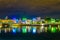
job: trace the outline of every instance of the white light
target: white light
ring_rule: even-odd
[[[40,24],[43,26],[45,24]]]
[[[26,24],[30,24],[31,20],[27,20],[26,23]]]
[[[40,29],[40,32],[43,32],[44,28],[43,24]]]
[[[36,28],[33,28],[33,33],[36,33]]]
[[[42,25],[41,28],[42,29],[45,27]]]
[[[0,28],[0,32],[1,34],[1,30]]]
[[[37,30],[33,29],[33,33],[37,32],[35,31]]]
[[[22,24],[26,24],[26,22],[22,22]]]
[[[31,27],[27,26],[28,32],[31,32]]]
[[[4,29],[5,33],[7,32],[6,28],[5,31]]]
[[[40,21],[41,17],[37,17],[37,21]]]

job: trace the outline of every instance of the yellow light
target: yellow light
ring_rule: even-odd
[[[16,28],[19,27],[19,24],[12,24],[12,27]]]
[[[8,20],[9,23],[14,23],[14,20]]]
[[[47,27],[45,27],[45,32],[47,32]]]
[[[0,26],[1,29],[3,27],[1,26]]]
[[[30,26],[26,26],[26,27],[28,30],[29,33],[31,31],[31,27]]]
[[[3,23],[6,21],[2,20]]]
[[[33,24],[37,24],[37,21],[33,21]]]
[[[0,28],[2,28],[2,24],[0,24]]]
[[[2,20],[3,23],[8,23],[8,20]]]
[[[44,31],[44,27],[43,24],[40,28],[40,32],[43,32]]]
[[[31,22],[31,20],[27,20],[26,23],[26,24],[30,24]]]
[[[8,31],[10,32],[11,30],[9,27]]]

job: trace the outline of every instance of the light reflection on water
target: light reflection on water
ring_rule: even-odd
[[[43,32],[44,28],[45,27],[40,26],[42,27],[39,26],[22,26],[22,28],[25,27],[27,30],[24,31],[36,33],[39,32],[37,33]]]
[[[14,28],[16,29],[15,31],[13,27],[11,30],[9,29],[8,28],[9,32],[13,32],[17,31],[15,32],[27,33],[37,33],[44,32],[45,31],[43,26],[39,27],[41,26],[21,26],[21,28]],[[6,32],[7,34],[7,30],[3,30]],[[46,28],[46,30],[47,30],[47,29]]]
[[[25,33],[39,33],[52,31],[52,32],[56,32],[58,29],[58,27],[54,25],[51,26],[47,25],[43,26],[45,25],[40,25],[42,26],[20,26],[19,28],[15,28],[16,30],[16,32]],[[8,30],[9,32],[13,31],[14,28],[13,27],[10,31],[10,29],[6,30],[3,30],[7,33]],[[53,31],[52,29],[53,26]],[[1,33],[1,29],[0,31]],[[5,29],[6,29],[6,28],[5,27]],[[15,31],[14,30],[14,32],[15,32]]]

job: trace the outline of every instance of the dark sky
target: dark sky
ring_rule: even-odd
[[[6,15],[11,16],[18,16],[19,17],[26,16],[30,17],[35,16],[39,16],[43,17],[48,16],[56,18],[59,18],[60,16],[60,0],[0,0],[0,17],[4,16],[8,16]]]

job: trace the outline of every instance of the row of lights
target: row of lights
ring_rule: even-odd
[[[24,25],[24,27],[21,28],[23,29],[18,28],[14,28],[10,29],[9,27],[8,31],[6,28],[2,31],[6,32],[4,33],[11,32],[15,33],[20,32],[25,33],[30,32],[35,33],[39,32],[37,33],[43,32],[47,32],[47,30],[50,30],[52,32],[56,32],[57,30],[57,28],[55,27],[48,28],[46,27],[42,27],[44,26],[40,27],[37,31],[37,28],[35,27],[31,27],[33,28],[29,27],[27,29]],[[2,30],[0,28],[0,34]],[[59,29],[59,31],[60,31],[60,30]]]
[[[19,28],[20,29],[13,28],[12,30],[10,29],[6,30],[8,29],[5,29],[3,30],[5,33],[10,32],[17,33],[18,32],[27,33],[27,30],[29,32],[36,33],[37,29],[35,27],[31,29],[26,30],[28,29],[24,28],[21,29]],[[2,30],[0,30],[0,34],[1,32]]]
[[[26,23],[31,22],[29,23],[39,21],[41,20],[41,17],[39,17],[30,19],[24,18],[19,19],[15,18],[11,19],[14,20],[14,23],[20,23],[18,22]],[[7,15],[5,19],[8,19],[8,17]]]
[[[8,19],[8,17],[5,18],[6,19],[6,21],[4,19],[2,23],[22,23],[22,24],[40,24],[40,23],[55,23],[55,19],[51,18],[51,20],[49,18],[50,22],[48,20],[45,20],[45,19],[41,19],[41,17],[36,17],[36,18],[28,19],[28,18],[20,18],[20,19],[17,19],[17,18],[12,18],[11,20]],[[2,19],[1,19],[2,20]],[[8,21],[9,20],[9,21]],[[12,20],[12,21],[11,20]],[[0,21],[1,22],[1,21]],[[7,21],[7,22],[6,21]],[[57,23],[57,22],[56,22]],[[59,23],[59,22],[58,23]]]

